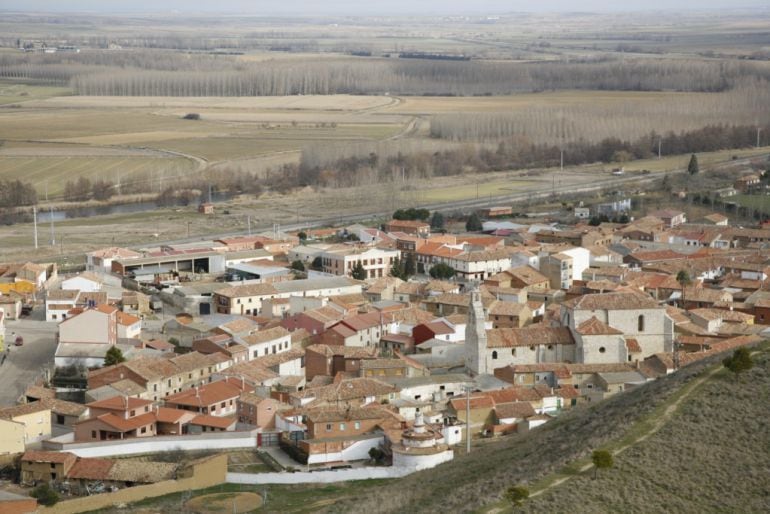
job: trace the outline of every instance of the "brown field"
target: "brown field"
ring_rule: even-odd
[[[186,502],[185,507],[191,512],[198,514],[205,514],[217,512],[229,513],[232,512],[245,513],[257,510],[262,504],[262,500],[261,496],[255,493],[247,492],[242,493],[226,493],[212,494],[196,497]]]
[[[702,97],[707,98],[709,93],[645,92],[635,91],[566,91],[535,93],[527,93],[504,96],[458,97],[430,97],[420,96],[416,97],[406,96],[399,97],[402,101],[383,110],[387,112],[416,115],[456,112],[488,112],[495,113],[513,109],[524,109],[541,106],[554,107],[570,107],[578,105],[621,105],[627,102],[655,102],[666,99]]]
[[[148,108],[152,109],[161,108],[219,109],[242,110],[286,110],[353,111],[384,107],[395,103],[394,98],[382,96],[340,95],[306,95],[302,96],[241,97],[152,97],[100,96],[73,96],[53,98],[34,104],[36,106],[54,108]]]

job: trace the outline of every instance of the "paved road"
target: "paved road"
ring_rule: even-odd
[[[57,324],[38,320],[41,316],[35,311],[31,317],[6,322],[6,339],[9,343],[10,350],[5,361],[0,367],[0,406],[12,405],[30,384],[43,375],[45,368],[52,366],[56,347]],[[17,347],[12,344],[17,335],[21,335],[24,340],[24,346]]]

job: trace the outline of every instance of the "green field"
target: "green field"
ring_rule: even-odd
[[[770,195],[764,194],[746,195],[742,194],[726,198],[725,201],[729,203],[734,202],[742,206],[761,211],[767,214],[770,214]]]
[[[176,175],[184,175],[197,169],[195,162],[185,158],[128,156],[122,157],[68,157],[64,156],[44,157],[0,157],[0,178],[11,180],[16,179],[29,182],[36,186],[40,195],[47,191],[52,197],[62,193],[66,182],[82,176],[92,179],[103,179],[112,181],[127,180],[132,176],[152,174],[157,173],[167,181]]]
[[[0,80],[0,106],[35,100],[40,100],[57,96],[62,96],[71,94],[71,88],[48,86],[23,84],[5,80]]]

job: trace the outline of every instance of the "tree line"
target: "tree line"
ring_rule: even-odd
[[[588,102],[565,106],[537,105],[505,112],[488,113],[482,112],[447,113],[433,116],[430,121],[430,133],[431,137],[452,141],[468,141],[489,142],[516,135],[524,135],[540,143],[559,144],[566,141],[584,138],[594,143],[608,137],[619,137],[623,139],[636,139],[654,130],[688,131],[715,123],[740,124],[750,120],[770,120],[770,81],[746,79],[738,82],[735,88],[727,92],[685,95],[681,94],[661,95],[654,98],[629,96],[608,99],[599,103]]]
[[[12,208],[22,206],[37,205],[37,194],[33,185],[19,180],[0,180],[0,208]]]
[[[470,96],[475,95],[496,95],[556,89],[673,91],[724,91],[733,87],[744,77],[770,79],[770,69],[758,62],[740,62],[612,58],[577,61],[515,62],[431,60],[423,59],[331,59],[302,61],[302,66],[284,61],[246,62],[227,55],[187,54],[183,60],[175,52],[146,50],[134,52],[109,52],[89,51],[78,54],[13,54],[0,56],[0,77],[39,80],[62,85],[70,84],[78,95],[157,96],[257,96],[311,94],[381,94]]]
[[[563,148],[564,165],[580,165],[600,162],[609,163],[648,158],[656,154],[659,144],[670,154],[692,153],[751,147],[756,143],[757,126],[735,125],[711,125],[695,130],[660,134],[653,132],[632,141],[612,137],[593,143],[582,139],[559,145],[537,144],[522,135],[504,139],[495,146],[468,144],[433,152],[418,151],[411,154],[399,153],[382,157],[373,152],[357,156],[351,156],[321,164],[315,158],[305,159],[305,152],[298,168],[285,168],[283,180],[298,186],[348,187],[361,183],[361,177],[367,177],[368,183],[397,181],[462,174],[468,172],[482,172],[559,166]],[[761,133],[770,133],[770,123],[760,127]]]

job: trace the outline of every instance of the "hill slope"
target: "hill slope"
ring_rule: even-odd
[[[742,382],[712,378],[677,416],[677,424],[663,429],[639,447],[627,450],[615,475],[606,472],[600,481],[579,478],[560,487],[531,501],[527,508],[532,511],[570,512],[641,511],[759,511],[769,500],[758,487],[766,483],[770,458],[766,414],[769,406],[770,376],[766,354]],[[527,435],[484,445],[468,455],[457,452],[455,461],[385,484],[365,489],[354,499],[346,499],[334,504],[333,512],[434,512],[438,509],[454,512],[471,512],[499,499],[503,490],[511,485],[538,479],[577,459],[587,456],[591,450],[623,436],[635,422],[666,401],[684,385],[720,359],[712,358],[688,367],[675,374],[588,408],[576,410]],[[732,491],[737,492],[729,505],[724,498]],[[738,443],[734,452],[725,444]],[[633,463],[636,455],[642,463]]]
[[[696,390],[664,426],[650,437],[616,456],[614,469],[599,473],[599,478],[593,481],[591,472],[580,475],[561,487],[554,488],[528,502],[519,512],[558,512],[585,513],[608,512],[644,513],[651,512],[770,512],[770,424],[767,415],[770,410],[770,358],[766,354],[756,359],[756,367],[745,376],[738,379],[726,373],[721,373]]]

